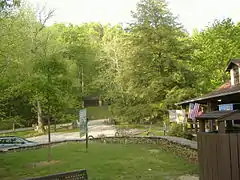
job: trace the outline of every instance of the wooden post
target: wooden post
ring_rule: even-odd
[[[88,151],[88,118],[86,118],[86,151]]]
[[[199,126],[199,132],[205,132],[205,121],[203,120],[199,120],[199,124],[200,128]]]
[[[208,101],[207,104],[207,112],[209,112],[214,111],[217,105],[217,103],[212,101]],[[209,127],[210,131],[215,131],[216,129],[216,121],[214,120],[210,120],[209,123]]]
[[[218,132],[221,133],[225,133],[225,122],[224,121],[220,121],[218,124]]]
[[[211,101],[207,101],[207,112],[211,112],[212,106],[212,105]],[[211,121],[213,120],[209,121],[209,130],[212,131],[213,127],[213,122]]]
[[[50,124],[50,116],[49,115],[47,116],[48,120],[48,162],[50,162],[52,158],[51,153],[51,137],[50,132],[51,134],[50,127],[51,129]]]

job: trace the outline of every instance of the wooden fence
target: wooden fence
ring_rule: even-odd
[[[240,134],[234,134],[208,133],[198,132],[198,151],[200,170],[200,180],[240,180]]]

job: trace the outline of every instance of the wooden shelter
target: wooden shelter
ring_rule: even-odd
[[[201,104],[202,107],[204,107],[204,112],[218,111],[219,109],[219,105],[226,104],[230,104],[234,105],[232,110],[240,109],[240,59],[230,59],[227,65],[226,71],[229,72],[231,77],[230,80],[225,83],[213,91],[200,97],[198,97],[180,102],[176,104],[186,108],[189,104],[190,103],[197,103]],[[213,121],[209,121],[209,123],[204,123],[209,126],[210,131],[215,130],[216,125],[214,119]]]
[[[84,107],[87,107],[100,106],[102,105],[102,102],[99,96],[85,96],[83,99],[84,103]]]
[[[231,77],[230,80],[215,90],[203,96],[181,102],[176,104],[186,107],[190,103],[198,103],[206,107],[205,112],[201,115],[197,117],[199,125],[199,131],[197,135],[198,147],[198,151],[200,171],[200,180],[240,180],[240,59],[230,59],[227,65],[226,71],[229,72]],[[207,133],[206,128],[209,125],[209,130]],[[228,110],[226,105],[230,105]]]

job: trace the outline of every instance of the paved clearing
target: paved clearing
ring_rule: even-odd
[[[89,128],[89,135],[91,135],[94,137],[96,137],[100,135],[110,136],[114,136],[116,131],[114,126],[112,125],[108,125],[104,124],[104,120],[95,120],[93,121],[89,121],[88,130]],[[58,133],[51,133],[51,141],[53,142],[65,140],[71,140],[80,139],[84,139],[85,137],[80,138],[80,134],[79,132],[75,132],[67,133],[60,132]],[[43,135],[41,136],[40,136],[28,138],[26,139],[28,140],[40,143],[47,143],[48,141],[48,135]]]

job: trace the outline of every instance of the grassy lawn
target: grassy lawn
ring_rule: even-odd
[[[90,180],[121,180],[125,179],[134,180],[156,180],[173,179],[181,175],[192,173],[197,173],[197,165],[187,163],[186,161],[169,152],[162,151],[160,145],[144,145],[136,144],[138,145],[106,144],[92,142],[89,146],[90,148],[88,153],[85,152],[83,143],[73,143],[58,145],[52,148],[52,156],[55,163],[49,164],[39,163],[47,160],[47,148],[17,152],[13,152],[4,154],[0,154],[0,180],[14,180],[23,179],[27,177],[33,177],[50,174],[82,169],[86,169]],[[38,164],[34,166],[37,162]]]

